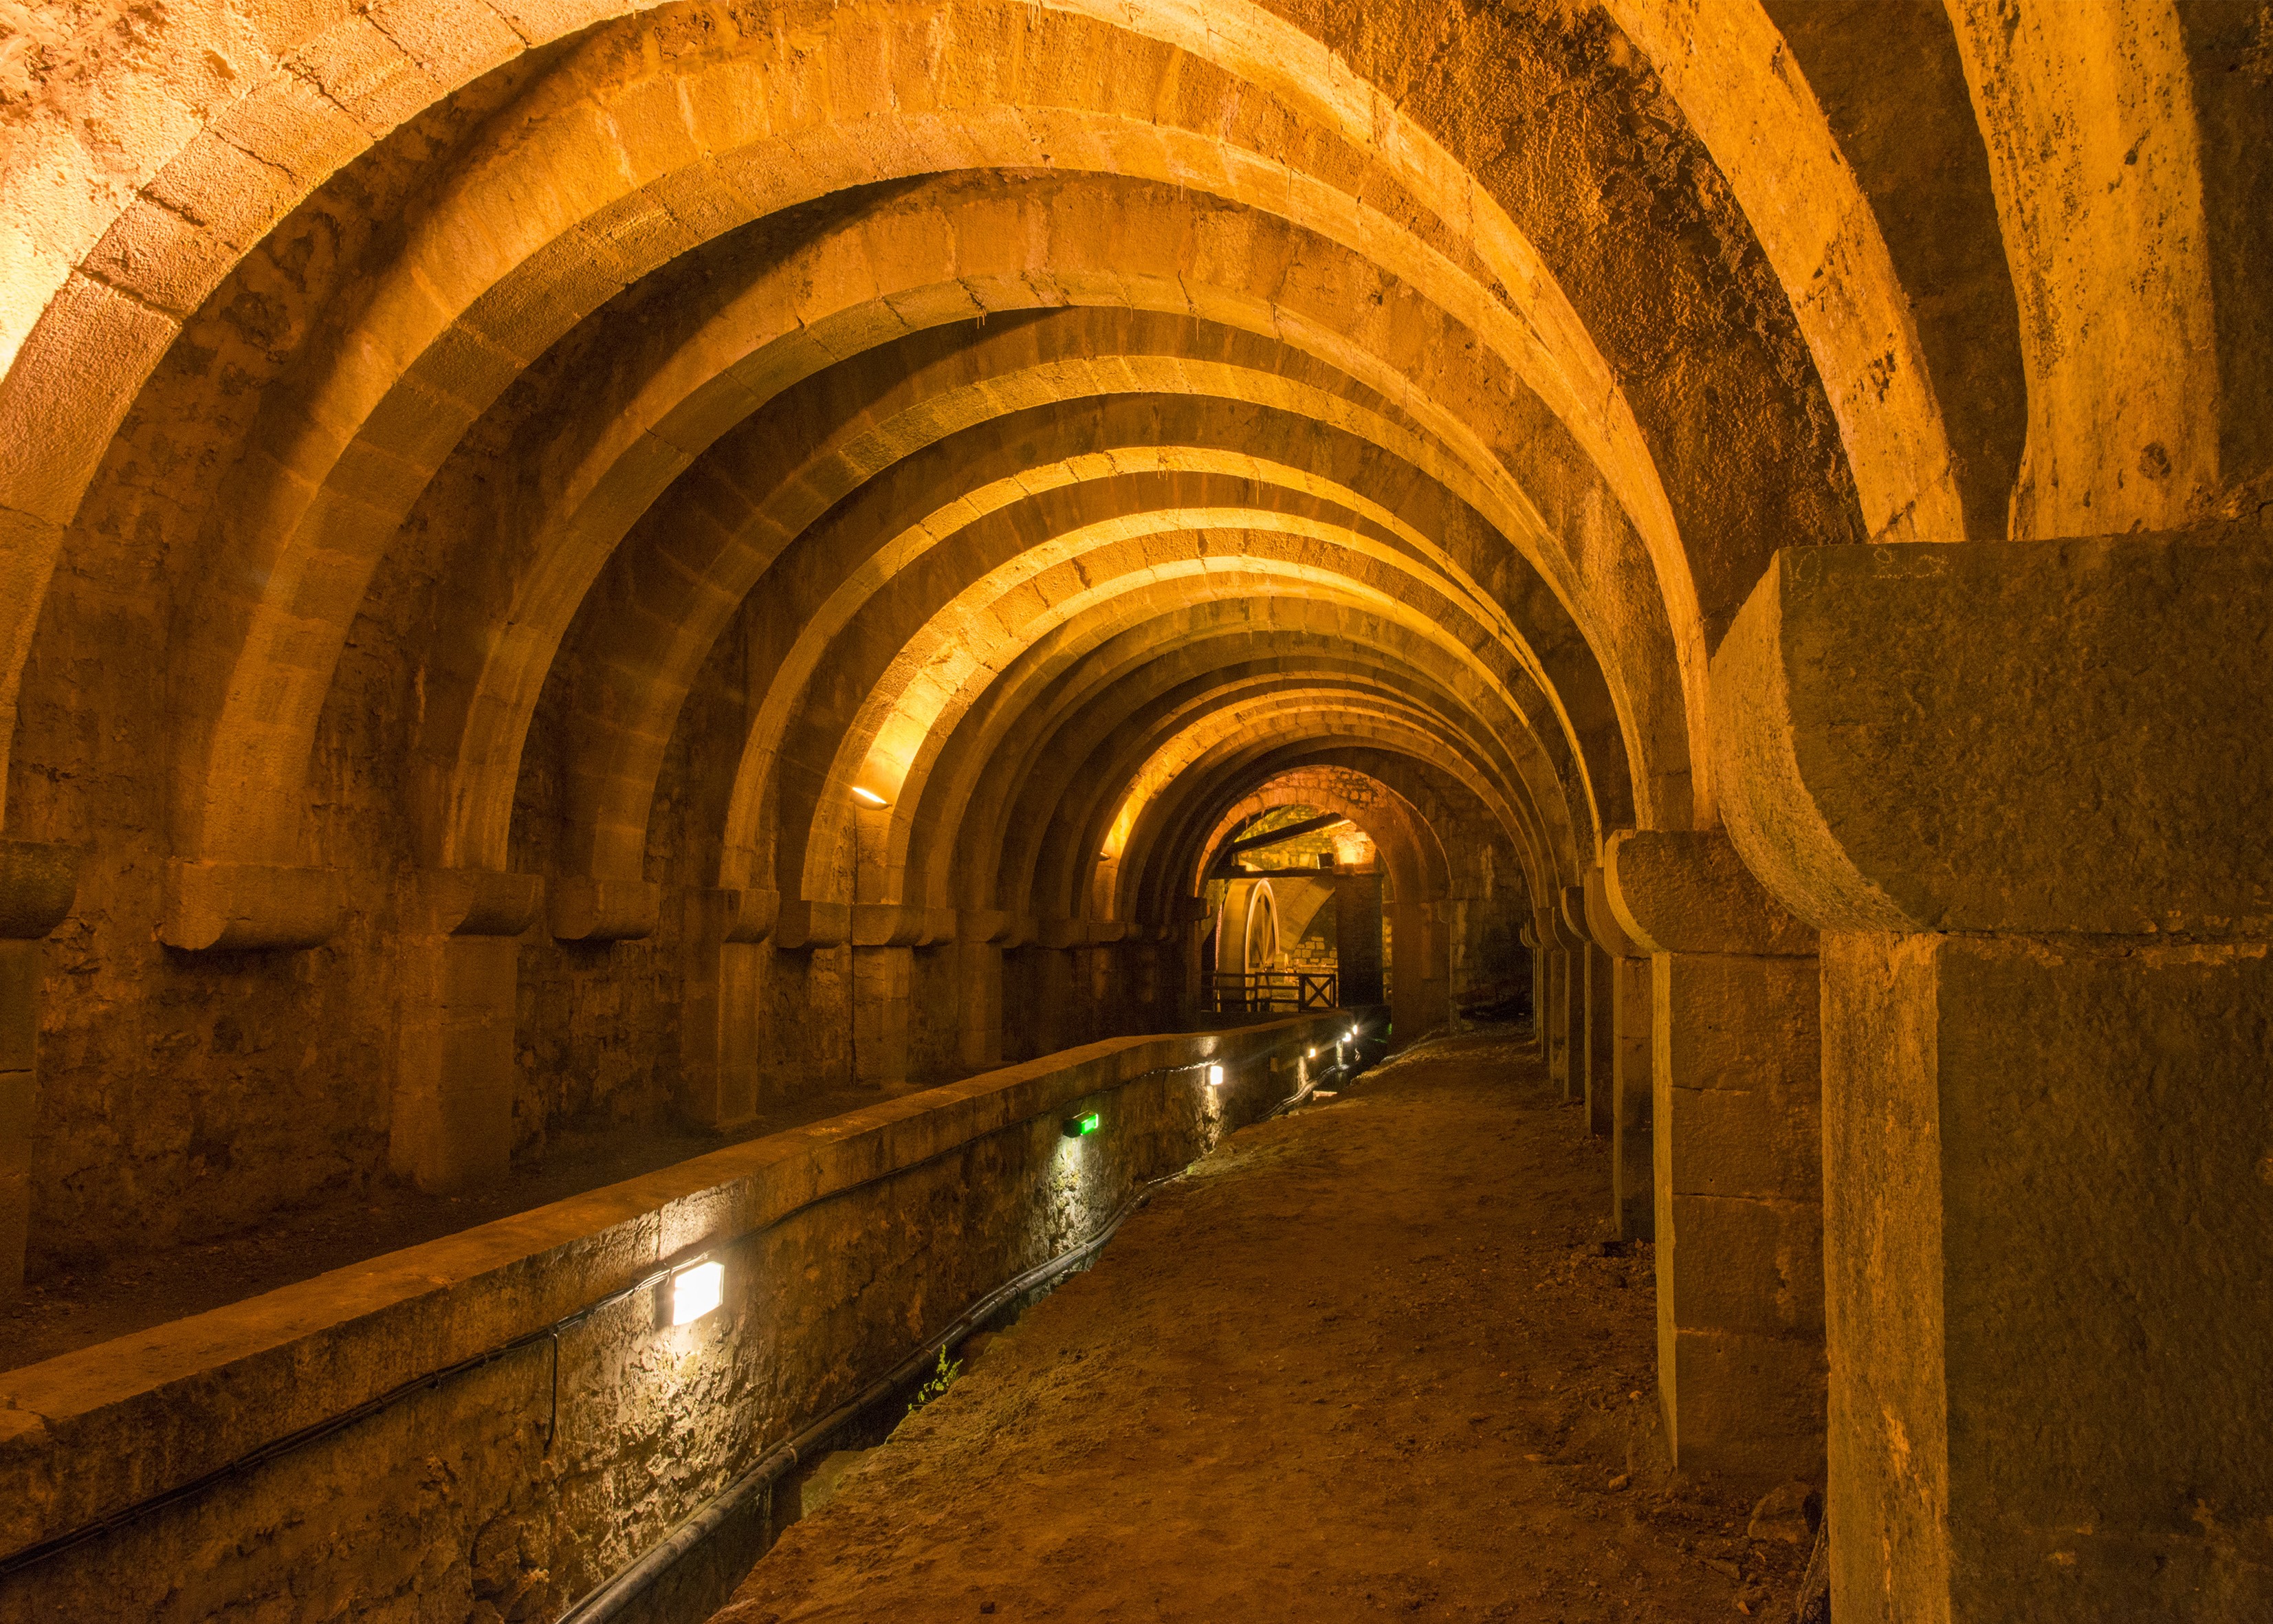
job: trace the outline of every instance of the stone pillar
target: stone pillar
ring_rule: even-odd
[[[31,1152],[38,1104],[37,1040],[41,1019],[43,961],[41,941],[69,914],[75,895],[78,854],[67,847],[0,839],[0,1303],[14,1298],[21,1292],[30,1228],[33,1170]]]
[[[1025,1012],[1027,1034],[1021,1051],[1030,1058],[1052,1054],[1064,1047],[1065,1023],[1073,990],[1072,953],[1066,948],[1037,944],[1028,949],[1031,1003]]]
[[[1615,1094],[1617,980],[1612,956],[1591,940],[1585,951],[1587,969],[1587,1069],[1585,1099],[1586,1130],[1590,1136],[1609,1139],[1613,1134]]]
[[[1845,1624],[2003,1619],[2217,1620],[2273,1617],[2273,1243],[2268,1053],[2273,1022],[2272,660],[2267,655],[2268,568],[2262,539],[2132,535],[2096,540],[1807,549],[1782,553],[1742,611],[1714,663],[1715,757],[1730,834],[1756,873],[1822,931],[1833,1613]]]
[[[759,1019],[758,1091],[761,1101],[795,1099],[851,1082],[851,904],[816,901],[783,895],[769,946],[755,959]]]
[[[1392,969],[1392,1020],[1400,1040],[1407,1043],[1445,1024],[1450,1016],[1448,966],[1449,930],[1437,917],[1437,905],[1421,902],[1398,902],[1391,905]]]
[[[1462,906],[1457,899],[1444,898],[1424,906],[1418,912],[1428,944],[1427,963],[1429,970],[1428,1030],[1449,1026],[1453,1019],[1453,965],[1452,944],[1455,924]]]
[[[854,946],[852,1001],[854,1082],[866,1086],[896,1086],[907,1080],[913,948],[896,945]]]
[[[1127,1009],[1128,969],[1125,952],[1119,943],[1091,942],[1086,948],[1075,950],[1076,974],[1081,995],[1075,1005],[1080,1019],[1068,1048],[1126,1033],[1130,1011]]]
[[[400,1010],[389,1139],[389,1165],[423,1191],[448,1192],[483,1187],[506,1176],[512,1147],[518,937],[536,919],[544,887],[537,876],[469,869],[420,870],[413,878],[398,940]]]
[[[1536,1022],[1549,1079],[1565,1100],[1571,1098],[1567,979],[1568,959],[1548,912],[1534,914],[1534,933],[1542,944],[1538,951],[1541,999]]]
[[[685,962],[680,1012],[680,1070],[675,1101],[683,1117],[701,1127],[725,1130],[747,1121],[754,1115],[759,1091],[759,1039],[766,939],[775,922],[779,900],[776,892],[731,889],[694,889],[686,895],[681,944]]]
[[[1338,983],[1340,1002],[1346,1008],[1377,1004],[1383,1001],[1381,881],[1378,872],[1342,872],[1334,876],[1334,906],[1339,958]]]
[[[956,960],[958,1062],[965,1070],[979,1071],[1000,1066],[1002,1062],[1002,949],[994,939],[972,940],[959,938],[954,946]]]
[[[1613,1057],[1611,1112],[1613,1207],[1620,1238],[1651,1239],[1655,1234],[1654,1139],[1654,996],[1651,959],[1618,923],[1608,902],[1605,871],[1599,865],[1589,868],[1585,885],[1587,918],[1590,932],[1608,954],[1612,983]]]
[[[1554,908],[1543,917],[1542,927],[1554,944],[1554,974],[1549,994],[1554,1007],[1550,1032],[1549,1077],[1560,1085],[1564,1101],[1583,1101],[1587,1076],[1586,953],[1590,941],[1564,917],[1559,892]]]
[[[1573,885],[1562,891],[1563,923],[1578,941],[1572,951],[1583,978],[1581,1004],[1583,1025],[1578,1053],[1573,1062],[1574,1085],[1583,1101],[1583,1126],[1588,1136],[1610,1138],[1613,1121],[1612,1095],[1615,1059],[1615,983],[1609,956],[1594,936],[1587,921],[1584,887]]]
[[[851,908],[849,924],[853,951],[851,1026],[853,1081],[859,1086],[899,1086],[911,1079],[913,1040],[918,1025],[916,950],[955,939],[958,915],[953,909],[931,910],[903,903],[857,904]],[[934,1041],[926,1064],[940,1064],[945,1047]],[[950,978],[934,977],[934,986],[953,985]],[[945,1024],[934,1020],[933,1030]]]
[[[1825,1415],[1819,1034],[1815,934],[1779,908],[1720,834],[1641,831],[1614,835],[1606,851],[1604,897],[1623,934],[1652,954],[1653,1133],[1661,1402],[1677,1467],[1693,1475],[1711,1474],[1747,1492],[1823,1474]]]
[[[1545,954],[1539,943],[1534,924],[1527,920],[1519,928],[1518,937],[1528,951],[1530,961],[1531,989],[1531,1010],[1535,1036],[1540,1041],[1544,1057],[1545,978],[1546,964]]]
[[[1203,897],[1178,897],[1174,903],[1170,938],[1174,953],[1173,970],[1177,979],[1177,1011],[1187,1019],[1199,1019],[1211,1008],[1206,981],[1212,966],[1209,959],[1216,921]]]

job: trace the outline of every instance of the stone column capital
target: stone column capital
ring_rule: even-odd
[[[1647,957],[1648,950],[1639,944],[1620,923],[1608,904],[1605,869],[1600,865],[1589,867],[1582,887],[1586,922],[1590,935],[1602,949],[1616,959],[1635,959]]]
[[[661,887],[652,882],[575,876],[554,880],[548,888],[551,934],[558,939],[574,941],[638,940],[652,935],[660,921]]]
[[[690,941],[708,941],[717,944],[753,944],[765,941],[774,929],[779,910],[780,898],[777,891],[743,887],[692,888],[685,893],[686,933]]]
[[[1752,873],[1730,840],[1720,831],[1625,831],[1614,834],[1606,845],[1602,885],[1604,906],[1624,932],[1643,953],[1706,953],[1773,957],[1812,956],[1817,951],[1817,933],[1785,910]]]
[[[956,937],[965,944],[1000,944],[1010,932],[1014,919],[1005,911],[994,909],[964,909],[958,912]]]
[[[773,934],[774,946],[787,951],[841,945],[851,938],[851,906],[842,903],[814,902],[800,898],[781,898]]]
[[[1550,920],[1556,936],[1556,944],[1568,951],[1578,951],[1594,945],[1592,936],[1585,924],[1585,895],[1583,886],[1566,886],[1558,892],[1558,905]]]
[[[1779,553],[1713,658],[1714,751],[1728,834],[1752,869],[1796,914],[1825,930],[2132,934],[2262,938],[2273,935],[2273,847],[2262,828],[2273,790],[2273,622],[2266,615],[2269,568],[2262,548],[2183,533],[2059,540],[1792,548]]]
[[[0,940],[36,940],[45,937],[69,914],[75,898],[79,854],[75,848],[56,845],[0,838]]]
[[[540,876],[482,869],[424,869],[416,872],[403,921],[411,932],[424,935],[481,936],[518,936],[534,921],[543,903],[544,886]]]
[[[924,910],[897,903],[867,904],[852,904],[850,921],[851,940],[856,948],[912,947],[923,935],[926,922]]]
[[[173,859],[166,864],[160,937],[167,945],[184,950],[304,949],[324,944],[335,932],[342,907],[343,877],[336,869]]]

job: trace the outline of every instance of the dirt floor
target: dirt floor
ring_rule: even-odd
[[[844,1471],[831,1499],[786,1530],[713,1624],[789,1624],[789,1620],[1787,1620],[1805,1555],[1804,1522],[1786,1539],[1748,1538],[1751,1507],[1669,1475],[1653,1384],[1654,1316],[1651,1251],[1609,1243],[1607,1147],[1582,1139],[1580,1110],[1553,1097],[1534,1048],[1504,1031],[1430,1043],[1365,1076],[1344,1096],[1242,1132],[1131,1218],[1098,1261],[985,1344],[949,1391]]]
[[[675,1125],[611,1124],[557,1134],[540,1162],[518,1166],[496,1187],[463,1196],[430,1195],[392,1182],[266,1216],[254,1228],[214,1239],[139,1252],[103,1265],[35,1274],[19,1298],[0,1305],[0,1371],[19,1368],[154,1326],[234,1303],[296,1282],[675,1164],[722,1147],[872,1105],[892,1095],[882,1090],[842,1088],[766,1107],[756,1119],[727,1134]]]

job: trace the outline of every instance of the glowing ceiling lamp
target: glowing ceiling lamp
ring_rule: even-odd
[[[863,786],[855,786],[851,788],[851,794],[863,805],[874,808],[881,808],[889,806],[889,802],[885,797]]]
[[[671,1277],[671,1324],[682,1327],[700,1319],[718,1308],[723,1301],[723,1264],[709,1260],[679,1271]]]

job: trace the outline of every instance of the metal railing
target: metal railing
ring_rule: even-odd
[[[1339,1007],[1339,974],[1288,970],[1252,973],[1216,973],[1211,988],[1214,1010],[1219,1013],[1272,1013],[1284,1010],[1296,1013]]]

